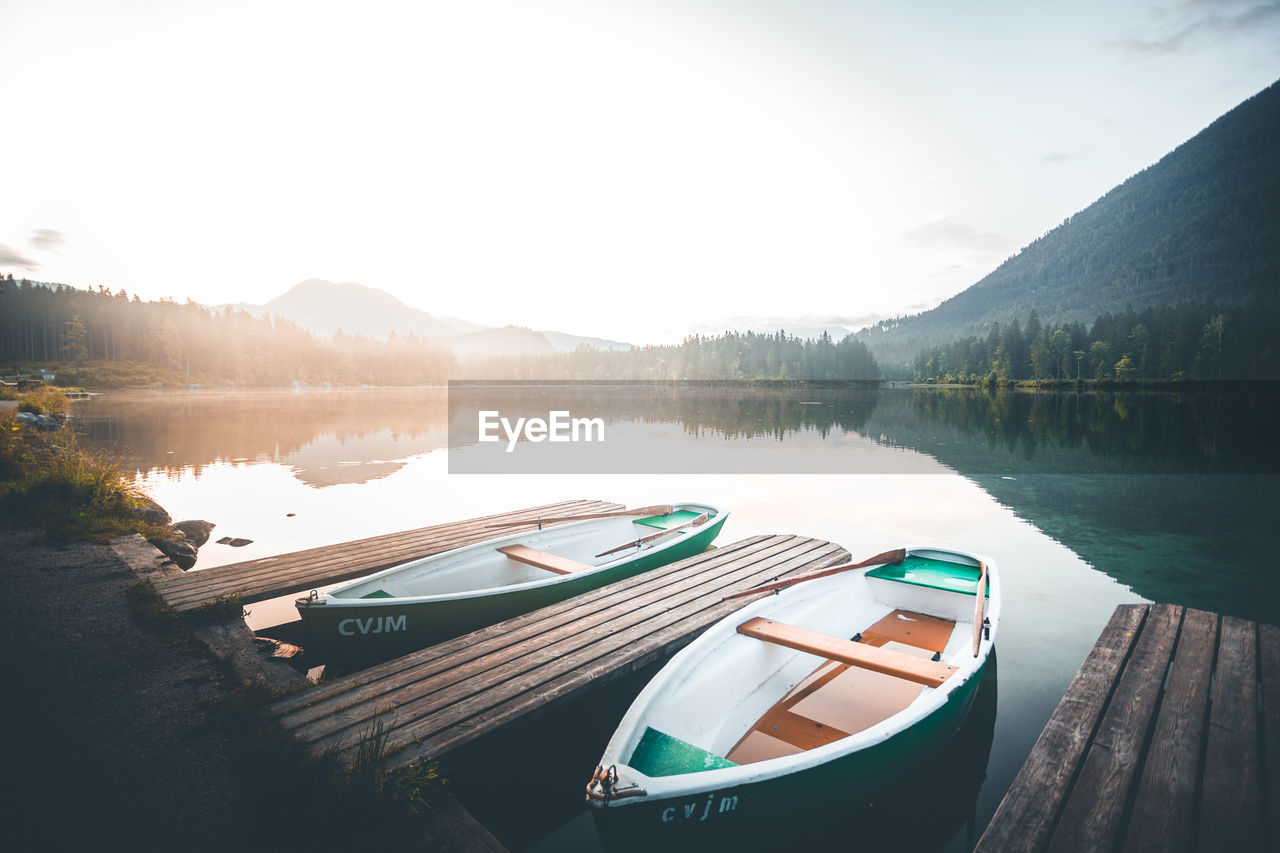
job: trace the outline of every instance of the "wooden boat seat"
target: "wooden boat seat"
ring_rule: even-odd
[[[497,550],[513,560],[560,574],[569,574],[593,568],[591,565],[519,544],[497,548]]]
[[[861,668],[907,680],[930,687],[938,687],[955,671],[956,667],[885,648],[881,648],[762,618],[756,617],[738,626],[738,633]]]

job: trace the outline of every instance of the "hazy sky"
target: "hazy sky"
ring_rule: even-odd
[[[929,307],[977,280],[1009,255],[1280,76],[1280,2],[1221,0],[1044,3],[643,0],[352,3],[0,0],[0,269],[24,277],[204,302],[265,301],[309,277],[379,286],[430,313],[646,342],[677,340],[683,333],[788,322],[852,324]]]

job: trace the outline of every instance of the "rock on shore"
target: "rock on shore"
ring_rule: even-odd
[[[170,524],[171,529],[181,532],[186,540],[197,548],[202,547],[208,540],[211,532],[216,525],[204,520],[186,520]]]

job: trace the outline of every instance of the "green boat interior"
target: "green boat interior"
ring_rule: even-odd
[[[732,761],[653,728],[647,726],[629,762],[632,767],[651,777],[670,776],[736,766]]]
[[[634,520],[636,524],[664,530],[685,524],[697,518],[702,513],[690,510],[678,510],[666,515],[653,516]]]
[[[866,572],[867,578],[874,578],[947,591],[975,595],[981,572],[981,567],[913,554],[898,565],[888,564]]]

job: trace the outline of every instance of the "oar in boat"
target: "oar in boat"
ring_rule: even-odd
[[[862,561],[828,568],[808,574],[754,587],[725,596],[722,601],[734,599],[760,593],[777,591],[799,583],[873,565],[901,564],[906,556],[906,549],[897,549],[881,553]]]
[[[594,555],[599,557],[619,552],[633,547],[638,548],[646,543],[677,532],[685,528],[699,526],[709,520],[709,514],[704,512],[688,522],[633,540],[624,543]]]
[[[639,516],[662,516],[669,515],[674,511],[672,505],[654,505],[635,509],[554,517],[548,517],[496,523],[486,525],[486,528],[499,528],[526,525],[537,523],[540,529],[543,523],[564,522],[614,517]]]
[[[985,562],[980,561],[981,573],[977,584],[975,610],[973,626],[973,656],[977,657],[979,653],[982,634],[987,581],[987,568]]]

